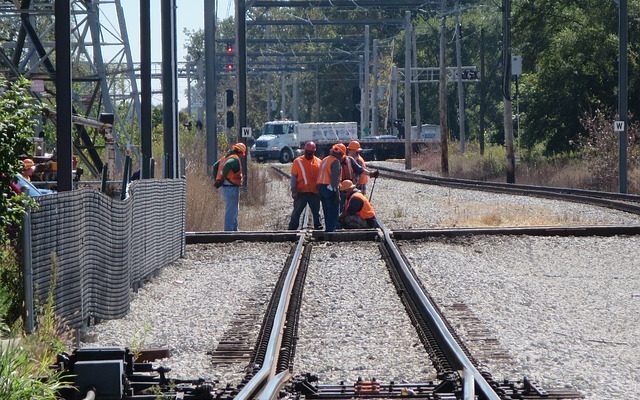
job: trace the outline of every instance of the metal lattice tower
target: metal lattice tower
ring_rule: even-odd
[[[73,81],[74,145],[75,152],[83,161],[93,176],[99,176],[105,161],[113,156],[103,149],[113,140],[115,152],[115,168],[120,169],[126,153],[139,158],[138,149],[131,134],[134,120],[139,127],[140,115],[140,101],[124,15],[120,0],[107,1],[75,0],[71,2],[71,16]],[[32,80],[43,80],[45,90],[35,93],[50,110],[55,111],[55,75],[54,0],[6,0],[0,3],[0,73],[8,79],[14,79],[20,75]],[[113,114],[113,128],[111,132],[105,131],[101,114]]]

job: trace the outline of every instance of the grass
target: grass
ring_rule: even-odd
[[[212,179],[206,172],[194,168],[186,172],[187,186],[187,205],[186,230],[194,232],[215,231],[222,231],[224,223],[224,203],[221,191],[214,188]],[[269,182],[274,179],[279,179],[269,170],[267,165],[254,163],[250,163],[247,179],[251,186],[249,190],[241,191],[240,200],[240,211],[238,217],[239,228],[246,230],[244,227],[262,226],[265,214],[259,211],[266,205]],[[250,209],[255,212],[245,212]],[[285,229],[287,223],[283,222]]]
[[[618,190],[617,175],[604,180],[599,178],[591,170],[591,161],[582,159],[578,154],[570,154],[552,157],[546,157],[534,150],[526,154],[516,154],[516,183],[525,184],[598,190],[614,192]],[[449,144],[449,176],[456,178],[506,182],[506,154],[502,146],[489,144],[485,145],[485,153],[481,157],[477,143],[469,143],[464,154],[459,154],[459,144],[454,142]],[[435,175],[440,175],[441,168],[439,147],[432,146],[413,157],[413,167],[426,171],[430,171]],[[640,166],[630,161],[628,175],[628,193],[640,194]]]
[[[46,303],[41,306],[37,318],[37,328],[33,335],[23,336],[20,320],[13,324],[13,332],[18,332],[11,338],[3,343],[0,356],[0,399],[13,400],[33,399],[50,400],[56,399],[58,390],[68,387],[59,372],[52,371],[49,366],[55,363],[57,355],[67,349],[73,338],[69,331],[61,320],[56,317],[54,297],[58,262],[54,255],[52,259],[52,267],[51,280]],[[17,264],[17,259],[12,260]]]
[[[506,209],[498,205],[476,204],[467,204],[463,207],[453,207],[453,210],[448,218],[442,221],[442,225],[450,227],[489,227],[534,226],[547,226],[570,225],[582,222],[573,215],[569,214],[560,214],[562,215],[551,214],[542,208],[538,209],[532,209],[524,207],[512,209]]]

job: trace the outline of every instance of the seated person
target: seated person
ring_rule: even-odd
[[[340,183],[340,190],[346,198],[345,208],[339,218],[340,223],[342,228],[347,229],[356,229],[379,228],[378,223],[375,216],[375,212],[367,197],[358,190],[353,182],[349,180],[345,180]]]

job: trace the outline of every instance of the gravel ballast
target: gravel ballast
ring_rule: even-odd
[[[211,357],[206,353],[213,351],[224,333],[234,319],[234,314],[240,311],[244,302],[249,298],[260,296],[268,299],[291,248],[290,243],[258,243],[236,242],[232,243],[193,245],[187,246],[187,256],[165,268],[159,275],[133,295],[130,312],[124,319],[105,321],[89,328],[85,336],[90,342],[84,341],[80,347],[113,346],[143,349],[156,347],[167,348],[171,351],[171,357],[156,363],[172,368],[169,377],[187,379],[201,377],[220,380],[221,384],[229,383],[236,384],[242,378],[245,365],[231,365],[225,369],[212,369]]]
[[[639,334],[635,319],[640,313],[640,284],[637,273],[639,238],[486,237],[459,242],[405,243],[403,247],[426,285],[443,304],[464,303],[498,340],[498,344],[510,357],[505,360],[485,360],[495,378],[521,379],[525,374],[550,386],[574,386],[586,394],[586,399],[640,398]],[[129,315],[121,320],[103,322],[88,329],[84,346],[114,346],[169,347],[173,357],[159,362],[174,369],[169,376],[181,378],[206,377],[233,384],[242,377],[244,365],[233,366],[227,371],[213,370],[207,352],[212,351],[249,296],[263,295],[274,285],[292,244],[235,242],[210,245],[188,245],[185,258],[165,268],[162,273],[134,294]],[[316,243],[304,295],[298,346],[294,367],[297,372],[314,372],[325,382],[354,381],[356,377],[414,381],[427,381],[433,372],[408,317],[389,316],[402,307],[374,244],[358,243],[338,252],[336,243]],[[570,202],[481,192],[396,181],[379,176],[373,192],[373,204],[380,219],[391,229],[436,228],[463,226],[600,225],[636,225],[640,220],[636,215]],[[250,219],[256,222],[249,231],[284,230],[293,204],[285,180],[268,185],[267,203],[270,211],[261,210]],[[373,349],[358,335],[347,336],[347,332],[359,332],[366,326],[372,341],[385,349],[370,356]],[[406,359],[386,359],[389,346],[413,348],[416,354],[398,352]],[[358,316],[356,307],[368,310],[370,301],[373,309],[386,311],[386,315]],[[370,326],[378,325],[387,327],[389,337],[382,336]],[[453,324],[465,335],[464,323]],[[459,315],[444,307],[454,321]],[[240,213],[251,213],[250,209],[241,207]]]
[[[402,249],[431,295],[441,305],[465,303],[510,356],[511,360],[484,360],[494,378],[522,379],[525,375],[541,383],[545,387],[573,387],[585,394],[587,399],[623,399],[640,398],[640,330],[637,319],[640,314],[640,278],[637,273],[640,256],[640,237],[500,237],[494,236],[461,239],[455,241],[443,240],[402,244]],[[463,338],[469,338],[470,325],[445,306],[443,312]],[[482,349],[474,346],[477,342],[467,341],[472,353],[482,354]]]
[[[365,380],[375,378],[382,382],[396,381],[423,382],[435,379],[435,372],[400,299],[397,295],[387,269],[376,244],[363,242],[339,243],[325,242],[314,246],[303,295],[294,372],[300,374],[308,372],[317,374],[320,383],[353,383],[360,377]]]

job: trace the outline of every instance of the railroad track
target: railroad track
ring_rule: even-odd
[[[285,391],[290,398],[332,399],[362,397],[369,398],[391,398],[402,397],[452,399],[468,398],[491,399],[523,398],[530,399],[572,399],[581,398],[580,394],[570,389],[544,389],[526,379],[517,382],[495,381],[488,372],[479,370],[475,360],[444,318],[438,306],[433,302],[397,245],[392,232],[383,227],[377,230],[330,233],[315,232],[304,229],[296,233],[296,239],[263,318],[260,333],[252,351],[245,378],[238,387],[217,387],[215,383],[192,380],[171,381],[166,378],[166,371],[152,369],[146,364],[135,364],[126,353],[117,353],[117,358],[123,357],[124,365],[130,364],[128,378],[130,393],[125,399],[153,399],[146,394],[151,390],[173,398],[196,399],[230,399],[277,398]],[[408,383],[384,382],[368,378],[349,383],[319,384],[313,375],[292,376],[298,331],[299,308],[309,261],[314,245],[329,239],[338,244],[347,241],[362,241],[375,242],[379,247],[395,286],[437,373],[438,379],[434,381]],[[217,239],[229,240],[231,235],[237,240],[264,240],[259,235],[238,233],[233,235],[207,234],[188,235],[188,242],[210,242]],[[96,354],[88,356],[86,351],[68,363],[72,366],[90,359],[95,362]],[[224,348],[231,354],[236,354],[232,343],[227,343]],[[246,362],[246,343],[242,342],[241,346]],[[148,373],[156,373],[157,377],[149,378]]]
[[[135,361],[127,350],[93,351],[89,350],[79,351],[59,364],[69,372],[81,372],[85,364],[107,361],[110,366],[121,365],[126,377],[125,399],[181,398],[186,399],[221,399],[280,398],[283,394],[290,398],[307,398],[328,399],[361,397],[368,398],[389,398],[402,397],[452,399],[470,398],[489,399],[572,399],[581,398],[580,394],[571,389],[556,389],[544,388],[525,378],[520,381],[495,381],[488,371],[479,369],[478,363],[444,317],[442,312],[429,295],[397,245],[397,241],[435,236],[492,235],[549,235],[560,236],[640,234],[640,226],[501,228],[438,229],[414,231],[390,231],[383,226],[378,230],[344,231],[328,233],[307,230],[309,216],[305,214],[303,228],[297,232],[194,233],[186,236],[187,243],[231,242],[236,240],[294,242],[292,249],[261,322],[258,337],[254,345],[241,340],[235,341],[242,349],[236,353],[233,341],[228,341],[220,352],[218,362],[222,362],[226,353],[236,357],[235,361],[246,362],[246,375],[240,385],[219,387],[215,383],[198,380],[169,380],[166,376],[168,371]],[[378,381],[373,378],[366,378],[351,382],[319,383],[313,374],[293,375],[298,337],[299,312],[309,261],[315,244],[326,242],[339,243],[361,241],[376,243],[386,263],[390,276],[423,345],[437,373],[437,380],[411,383]],[[573,194],[559,193],[557,197],[549,191],[537,188],[530,191],[532,195],[568,200],[565,195],[604,199],[618,210],[621,203],[637,207],[635,196],[612,196],[590,193]],[[249,311],[243,311],[244,321],[236,326],[237,330],[229,332],[229,337],[238,338],[247,325],[255,324],[261,316]],[[408,179],[403,173],[385,171],[384,176]],[[478,335],[488,342],[493,341],[483,329],[478,329]],[[506,188],[497,188],[490,185],[486,190],[506,192]],[[517,194],[529,193],[529,188],[518,188]],[[457,308],[464,312],[465,304],[458,304]],[[507,356],[491,349],[499,357]],[[421,177],[410,177],[421,183]],[[458,182],[454,185],[468,185]]]
[[[430,176],[414,172],[398,170],[383,166],[375,166],[384,177],[403,181],[449,187],[461,189],[486,191],[488,192],[530,196],[558,200],[562,200],[605,207],[640,215],[640,195],[606,192],[589,190],[529,185],[510,184],[506,183],[449,178]]]

